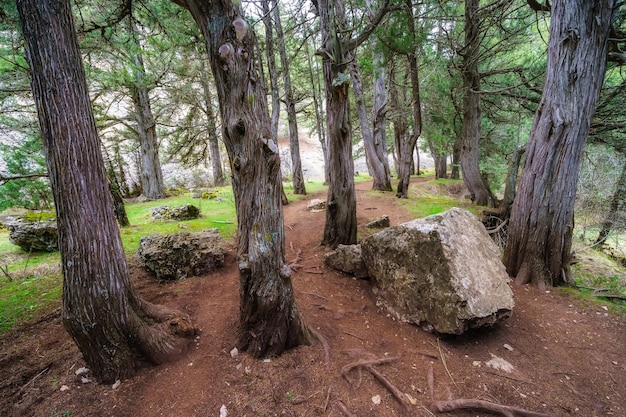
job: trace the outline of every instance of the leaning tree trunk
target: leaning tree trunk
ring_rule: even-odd
[[[481,123],[480,75],[478,68],[478,59],[480,43],[480,23],[478,13],[480,0],[465,0],[465,46],[461,53],[463,61],[462,77],[464,90],[463,105],[462,140],[461,164],[463,179],[470,193],[471,200],[478,205],[494,207],[496,201],[487,183],[480,173],[479,163]]]
[[[624,211],[626,204],[626,163],[622,167],[621,173],[617,183],[615,191],[611,200],[610,208],[602,224],[600,231],[596,240],[593,246],[601,246],[605,243],[617,220]]]
[[[138,51],[134,58],[135,84],[131,87],[132,93],[132,98],[135,108],[135,116],[137,123],[137,131],[139,139],[141,156],[141,170],[140,172],[143,195],[149,199],[159,199],[165,197],[165,189],[163,181],[163,176],[159,159],[158,144],[156,129],[156,125],[151,108],[148,88],[145,84],[145,70],[142,56],[141,56],[139,43],[137,42]]]
[[[612,20],[614,0],[605,0],[590,2],[586,0],[555,0],[552,5],[547,73],[542,98],[537,111],[527,146],[526,159],[518,192],[512,210],[508,242],[505,249],[503,261],[509,274],[520,284],[529,283],[539,287],[573,282],[570,273],[571,250],[574,222],[574,207],[576,188],[584,147],[603,81],[606,65],[608,35]]]
[[[289,128],[290,148],[292,171],[292,182],[294,189],[293,194],[306,195],[306,190],[300,154],[298,128],[297,124],[295,102],[290,73],[290,66],[285,45],[281,20],[279,11],[278,2],[274,0],[273,5],[274,24],[277,36],[277,42],[282,69],[283,81],[285,93],[284,98],[287,112],[287,116]]]
[[[19,0],[17,4],[26,45],[26,57],[31,69],[31,83],[38,114],[50,180],[55,200],[64,280],[62,316],[64,325],[80,350],[87,365],[97,380],[106,383],[131,376],[134,372],[138,353],[153,362],[160,363],[179,355],[186,349],[189,341],[182,336],[193,336],[194,330],[186,315],[141,301],[132,288],[124,251],[113,213],[113,205],[88,92],[83,65],[78,47],[69,0]]]
[[[296,306],[291,280],[291,271],[285,260],[285,239],[281,198],[281,182],[280,161],[276,139],[271,133],[265,92],[258,80],[254,58],[255,34],[245,21],[241,6],[229,0],[187,0],[184,5],[189,9],[205,38],[217,89],[223,125],[223,137],[230,160],[238,224],[238,265],[240,277],[240,324],[239,347],[255,357],[278,355],[286,349],[310,342],[309,331]]]
[[[373,180],[373,189],[383,191],[392,191],[391,180],[388,168],[385,171],[385,166],[383,161],[379,159],[379,155],[377,152],[376,145],[374,141],[373,132],[368,121],[365,100],[363,96],[361,74],[357,61],[351,53],[350,64],[350,71],[352,80],[353,92],[357,109],[368,167]],[[383,89],[384,87],[384,79],[383,81]],[[378,132],[380,135],[380,127]]]

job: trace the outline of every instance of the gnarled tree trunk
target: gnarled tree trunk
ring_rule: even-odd
[[[83,65],[75,33],[69,0],[21,0],[17,3],[26,45],[26,56],[31,70],[33,94],[38,113],[48,169],[56,206],[62,267],[64,279],[62,316],[64,325],[80,350],[87,365],[99,382],[108,383],[131,376],[134,372],[137,352],[152,362],[160,363],[182,354],[195,332],[187,315],[143,302],[133,290],[119,232],[113,213],[113,205],[88,92]]]
[[[612,22],[614,0],[602,0],[591,2],[584,0],[557,0],[552,3],[547,73],[541,101],[535,117],[526,152],[526,158],[517,196],[512,208],[508,242],[505,249],[503,261],[509,274],[516,277],[515,281],[520,284],[529,283],[539,287],[564,284],[572,281],[570,274],[571,248],[574,224],[574,206],[577,182],[584,147],[603,81],[606,65],[608,33]]]
[[[239,347],[256,357],[278,355],[286,349],[307,343],[310,339],[309,331],[296,306],[291,280],[291,271],[285,260],[285,239],[281,198],[281,182],[280,161],[276,139],[272,136],[265,93],[258,77],[254,59],[255,34],[245,20],[241,6],[229,0],[188,0],[183,3],[190,11],[204,36],[216,84],[223,124],[223,138],[230,160],[238,224],[238,265],[240,277],[240,326]]]

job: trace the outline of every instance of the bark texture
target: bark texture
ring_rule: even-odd
[[[187,315],[143,302],[132,289],[124,252],[113,212],[113,205],[88,93],[82,61],[76,38],[69,0],[21,0],[17,2],[26,46],[26,55],[31,71],[31,82],[39,119],[48,169],[56,206],[62,267],[64,279],[62,316],[64,325],[78,346],[88,366],[98,381],[108,383],[131,376],[134,372],[137,352],[152,362],[160,363],[182,353],[187,346],[186,336],[193,336],[194,330]]]
[[[217,133],[217,126],[214,109],[213,108],[213,101],[210,88],[210,84],[208,74],[208,70],[205,66],[205,61],[201,60],[202,75],[200,73],[200,81],[203,91],[204,107],[204,111],[207,121],[207,135],[212,168],[213,184],[216,186],[221,186],[226,184],[226,178],[225,178],[222,166],[222,159],[220,153],[219,141]]]
[[[547,74],[542,97],[534,121],[526,152],[526,160],[517,195],[512,209],[508,243],[505,249],[504,260],[509,275],[515,276],[517,284],[529,283],[541,287],[571,283],[570,271],[571,249],[574,221],[574,205],[577,181],[584,147],[603,81],[606,65],[608,35],[612,20],[614,0],[604,0],[591,2],[584,0],[557,0],[552,4]]]
[[[480,76],[478,66],[480,42],[480,22],[478,12],[480,0],[465,0],[465,45],[461,53],[463,61],[462,77],[464,90],[463,105],[462,140],[461,164],[463,179],[470,193],[471,200],[478,205],[494,207],[495,199],[486,182],[480,172],[479,163],[481,122]]]
[[[602,224],[601,229],[595,242],[594,245],[603,245],[606,241],[616,222],[624,211],[626,204],[626,164],[622,166],[621,172],[615,191],[611,200],[610,208]]]
[[[185,3],[204,36],[216,84],[223,124],[223,138],[230,161],[238,224],[238,264],[240,276],[240,328],[239,347],[256,357],[278,355],[286,349],[310,342],[310,333],[296,306],[291,280],[291,271],[285,260],[285,239],[281,198],[281,181],[280,162],[276,138],[272,136],[265,93],[255,67],[254,49],[256,41],[254,33],[244,18],[242,7],[229,0],[217,0],[211,1],[189,0]]]
[[[139,52],[134,58],[135,83],[132,87],[132,98],[135,108],[135,116],[137,123],[137,131],[139,139],[141,156],[141,170],[140,172],[143,195],[149,199],[159,199],[165,197],[165,189],[163,181],[163,176],[159,159],[158,144],[156,129],[156,125],[151,108],[148,88],[145,84],[145,70],[142,56]],[[141,47],[137,41],[137,48]]]

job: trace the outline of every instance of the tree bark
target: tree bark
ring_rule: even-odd
[[[287,54],[279,11],[278,2],[274,0],[273,5],[274,25],[276,30],[279,53],[281,61],[283,80],[285,95],[284,99],[286,107],[289,129],[291,162],[292,164],[292,182],[294,189],[293,194],[306,195],[306,190],[299,147],[299,140],[295,103],[291,81],[289,60]]]
[[[410,176],[412,171],[413,153],[422,129],[422,123],[418,65],[416,51],[416,30],[414,25],[413,12],[413,6],[411,0],[405,0],[405,7],[409,15],[408,26],[410,32],[413,45],[410,52],[407,56],[409,63],[409,67],[411,83],[411,101],[413,120],[413,126],[412,133],[401,138],[397,152],[399,156],[398,173],[398,182],[396,196],[399,198],[408,198],[408,192],[410,181]]]
[[[135,84],[131,87],[132,93],[132,98],[135,108],[135,116],[137,123],[137,131],[140,145],[141,159],[141,168],[140,175],[143,194],[147,199],[159,199],[165,197],[165,188],[163,182],[163,177],[159,159],[158,144],[156,129],[156,125],[151,108],[148,88],[145,82],[145,70],[139,42],[135,40],[138,52],[134,55],[134,68]]]
[[[370,45],[374,52],[374,99],[372,111],[372,129],[375,160],[379,162],[382,167],[382,174],[378,181],[375,180],[374,189],[385,191],[392,191],[390,170],[388,158],[386,138],[386,123],[387,103],[385,77],[385,72],[384,57],[382,52],[377,51],[377,39],[373,39]]]
[[[480,173],[479,163],[481,123],[480,75],[478,68],[478,57],[480,45],[480,23],[478,13],[480,0],[465,0],[465,45],[461,54],[463,62],[462,76],[464,93],[463,102],[462,142],[461,167],[464,181],[470,193],[471,200],[478,205],[494,207],[496,201],[487,183]]]
[[[606,241],[610,233],[613,229],[615,223],[621,214],[624,213],[624,209],[626,206],[626,164],[624,164],[614,193],[611,202],[610,209],[605,218],[602,224],[601,229],[593,246],[602,246]]]
[[[271,102],[271,132],[274,138],[278,138],[278,127],[280,115],[280,101],[278,85],[278,78],[274,48],[274,41],[272,17],[270,13],[269,0],[262,0],[261,4],[263,15],[263,21],[265,29],[265,37],[267,61],[267,65],[269,74]]]
[[[213,100],[211,95],[209,78],[208,75],[208,70],[205,65],[205,61],[201,59],[201,66],[202,72],[200,75],[200,81],[203,92],[204,106],[205,104],[204,112],[207,119],[207,132],[213,179],[213,184],[216,186],[221,186],[226,184],[226,179],[222,167],[222,161],[219,146],[219,141],[217,133],[217,127],[215,115],[213,107]]]
[[[131,376],[134,372],[137,352],[154,363],[160,363],[179,355],[187,348],[188,342],[184,337],[193,336],[195,332],[187,315],[143,302],[133,290],[119,232],[113,213],[113,205],[88,92],[83,65],[74,29],[69,0],[19,0],[17,4],[26,45],[26,57],[31,70],[31,81],[56,208],[64,280],[62,316],[65,327],[78,346],[88,367],[99,382],[108,383]]]
[[[551,285],[559,285],[572,282],[570,274],[571,248],[574,223],[574,206],[577,180],[581,164],[582,154],[603,81],[606,65],[608,36],[613,14],[614,0],[604,0],[591,2],[584,0],[555,0],[552,5],[547,73],[541,101],[535,117],[527,147],[525,164],[517,195],[512,210],[508,242],[505,249],[503,261],[509,274],[516,277],[515,281],[521,284],[530,283],[541,288]]]
[[[265,92],[260,82],[255,64],[255,34],[246,22],[240,4],[227,0],[186,0],[185,5],[190,11],[205,39],[218,94],[223,125],[223,139],[230,159],[238,225],[238,265],[240,277],[240,332],[238,346],[255,357],[279,355],[286,349],[308,343],[312,337],[296,305],[291,280],[291,271],[285,260],[285,239],[281,198],[281,182],[280,161],[276,139],[272,135]]]
[[[348,95],[350,78],[348,74],[349,51],[346,46],[346,42],[341,38],[343,32],[340,26],[345,21],[342,0],[319,0],[318,7],[323,43],[321,48],[326,99],[328,134],[328,168],[330,176],[328,192],[325,229],[322,244],[334,248],[340,244],[355,244],[357,236],[356,200],[354,184],[354,166],[352,158],[352,128],[350,120],[350,101]]]

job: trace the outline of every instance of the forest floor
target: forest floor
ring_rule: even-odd
[[[296,251],[301,251],[300,268],[292,275],[298,306],[308,323],[328,341],[329,363],[321,342],[291,350],[276,358],[257,360],[244,353],[230,354],[235,345],[239,302],[237,270],[232,247],[229,251],[224,269],[211,275],[161,283],[148,275],[135,259],[130,261],[133,283],[146,299],[186,311],[202,331],[193,350],[179,361],[162,366],[142,366],[136,376],[115,387],[82,381],[74,372],[86,364],[62,326],[59,309],[0,337],[0,416],[80,417],[233,416],[431,416],[435,415],[474,416],[489,415],[483,411],[439,413],[434,409],[432,396],[437,400],[478,399],[556,416],[626,416],[626,318],[611,314],[603,304],[587,302],[558,289],[542,292],[527,286],[513,286],[516,304],[512,317],[490,329],[458,337],[439,337],[398,321],[377,306],[369,283],[331,270],[322,263],[326,249],[320,245],[326,213],[306,210],[307,201],[317,196],[285,206],[288,261],[296,259]],[[372,183],[357,183],[358,226],[386,213],[394,225],[410,220],[405,210],[398,204],[392,192],[377,198],[367,193]],[[341,374],[344,366],[364,359],[388,359],[372,367],[415,404],[404,408],[388,389],[366,368]]]

